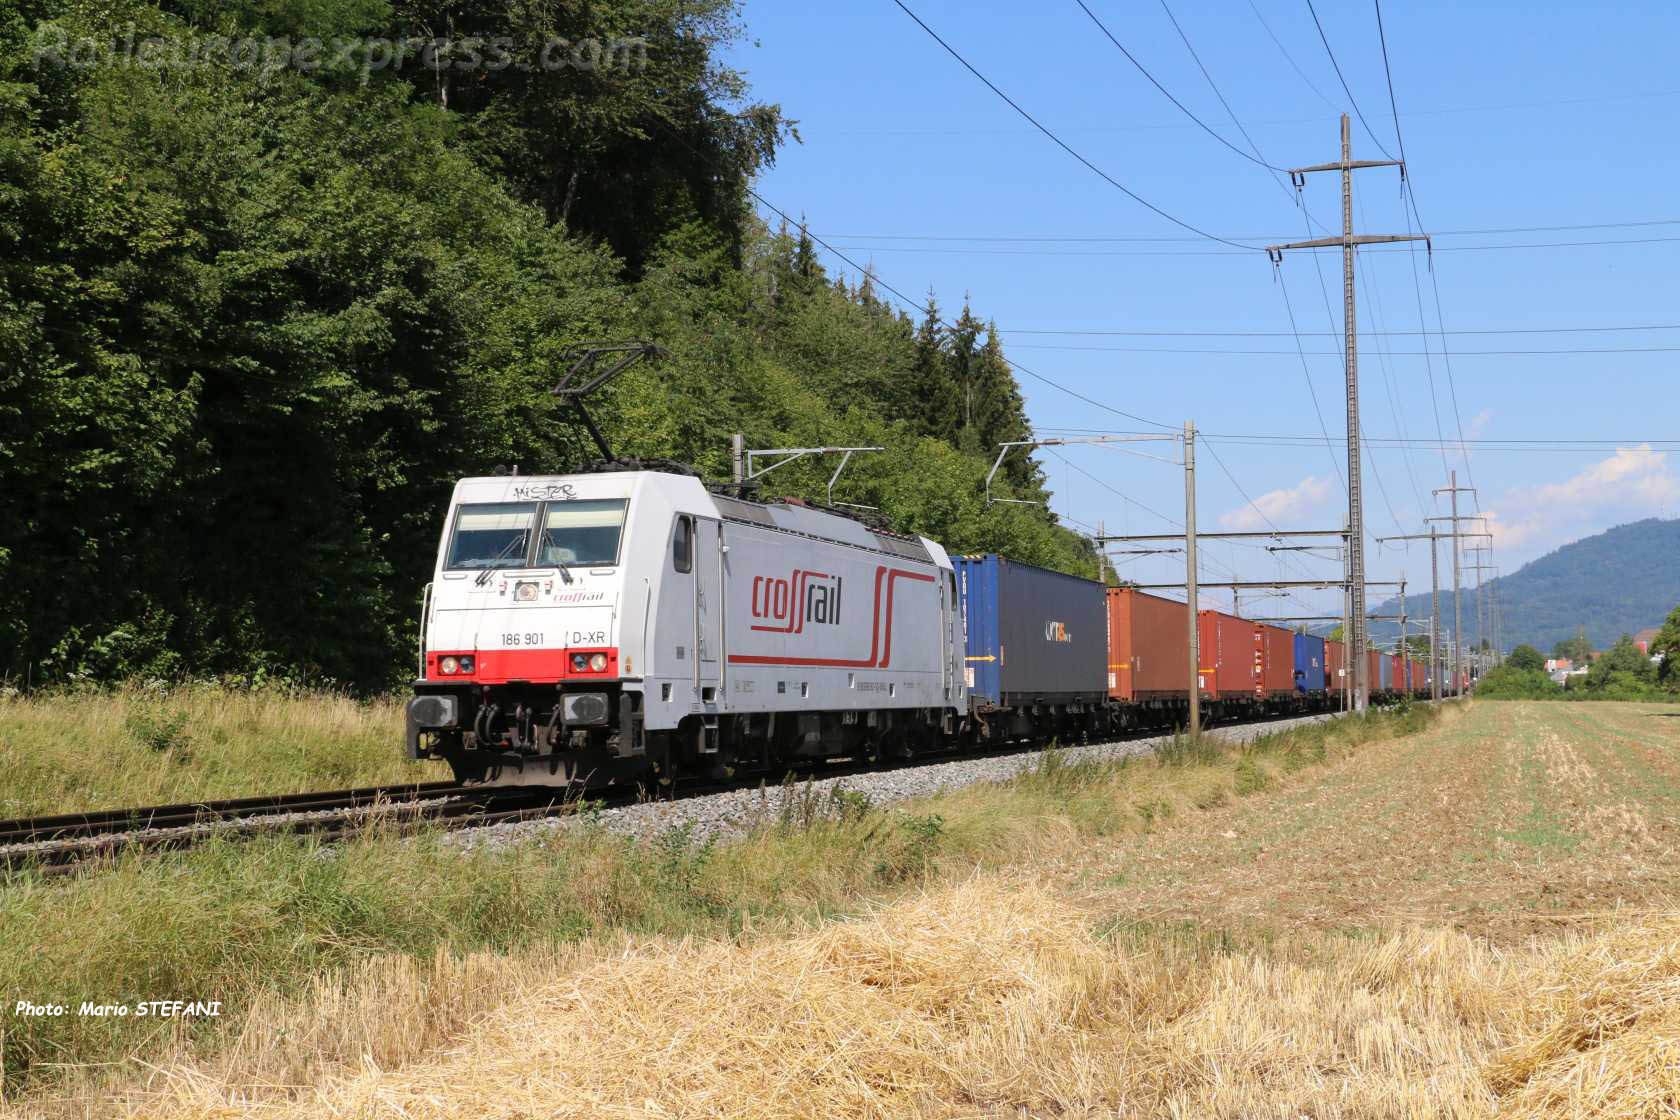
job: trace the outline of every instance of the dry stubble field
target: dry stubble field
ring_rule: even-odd
[[[145,1116],[407,1117],[1046,1116],[1295,1117],[1674,1116],[1680,1109],[1680,708],[1638,705],[1481,703],[1454,710],[1417,736],[1356,746],[1313,762],[1173,772],[1148,768],[1104,788],[1152,823],[1097,837],[1070,826],[1015,862],[946,866],[915,892],[890,895],[841,921],[719,940],[634,939],[517,955],[372,963],[254,1019],[239,1049],[214,1061],[163,1063],[122,1106]],[[280,1095],[264,1055],[301,1034],[363,1058],[310,1072]],[[451,1022],[449,1037],[417,1045],[414,1035]]]

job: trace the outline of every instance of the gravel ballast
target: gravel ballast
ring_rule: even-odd
[[[642,839],[652,839],[686,826],[696,843],[738,835],[780,818],[789,798],[830,798],[835,790],[855,791],[877,805],[917,798],[978,783],[1006,781],[1036,766],[1045,751],[1029,751],[1001,756],[964,758],[828,778],[815,778],[773,788],[751,788],[665,801],[653,801],[601,809],[591,814],[591,819],[607,830]],[[450,835],[449,841],[471,847],[488,844],[494,847],[544,836],[556,829],[576,826],[577,817],[559,817],[461,830]],[[1111,760],[1151,753],[1170,736],[1157,736],[1054,749],[1066,761]],[[1214,729],[1208,736],[1232,743],[1243,743],[1268,733],[1335,718],[1334,713],[1243,724]]]

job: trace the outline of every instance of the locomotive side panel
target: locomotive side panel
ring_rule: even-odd
[[[826,710],[847,711],[898,708],[944,708],[954,703],[952,648],[955,642],[950,573],[932,563],[733,522],[725,524],[724,595],[726,659],[724,692],[727,710],[749,712]]]

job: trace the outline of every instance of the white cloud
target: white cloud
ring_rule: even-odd
[[[1244,505],[1221,515],[1218,520],[1221,527],[1229,530],[1242,531],[1269,529],[1268,521],[1280,529],[1295,527],[1283,523],[1297,521],[1323,504],[1333,494],[1334,480],[1329,477],[1308,476],[1294,487],[1269,491],[1259,496],[1252,505]]]
[[[1483,409],[1474,416],[1468,426],[1466,439],[1474,439],[1479,437],[1487,428],[1492,420],[1493,414],[1491,410]]]
[[[1496,545],[1512,550],[1531,546],[1543,550],[1634,517],[1667,514],[1680,500],[1680,479],[1670,465],[1668,453],[1653,451],[1647,443],[1623,449],[1562,481],[1511,490],[1487,516]]]

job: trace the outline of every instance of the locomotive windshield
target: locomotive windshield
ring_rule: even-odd
[[[619,544],[626,515],[627,500],[619,499],[533,503],[480,503],[460,506],[447,552],[446,567],[451,570],[573,566],[608,566],[617,564]]]
[[[626,515],[627,500],[575,500],[548,504],[544,513],[535,566],[609,566],[617,563],[620,539]]]
[[[526,566],[537,503],[483,503],[459,507],[449,548],[446,568],[457,569],[513,568]]]

